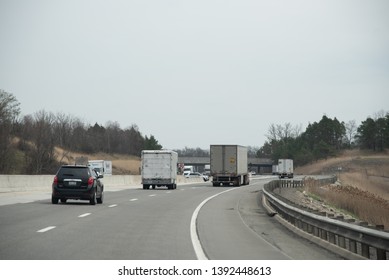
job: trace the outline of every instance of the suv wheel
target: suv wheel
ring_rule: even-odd
[[[96,203],[96,192],[93,192],[93,195],[90,199],[90,205],[95,205]]]
[[[102,191],[100,198],[99,196],[99,198],[97,198],[97,203],[102,204],[103,202],[103,197],[104,195]]]
[[[60,199],[57,198],[52,196],[52,204],[58,204],[58,200]]]

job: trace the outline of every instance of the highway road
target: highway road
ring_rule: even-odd
[[[86,201],[69,201],[65,204],[52,205],[50,197],[27,203],[0,205],[0,259],[7,260],[111,260],[191,260],[204,258],[218,260],[285,260],[289,259],[302,260],[336,260],[341,258],[299,237],[285,228],[267,214],[259,201],[260,192],[264,184],[270,180],[257,176],[248,186],[236,187],[213,187],[210,182],[180,185],[174,191],[163,188],[152,190],[143,190],[140,186],[117,191],[106,191],[104,204],[92,206]]]

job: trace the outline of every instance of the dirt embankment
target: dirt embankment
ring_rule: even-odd
[[[389,201],[389,152],[375,153],[357,150],[348,150],[337,157],[318,161],[312,164],[296,168],[295,173],[298,174],[312,175],[323,174],[336,174],[342,186],[352,186],[361,190],[369,192],[382,198]]]

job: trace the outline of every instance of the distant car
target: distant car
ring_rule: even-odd
[[[64,204],[69,199],[84,200],[88,200],[91,205],[99,204],[103,203],[104,189],[104,185],[100,179],[104,177],[90,167],[82,165],[64,165],[60,167],[55,176],[52,185],[52,204],[58,204],[59,199]]]
[[[209,180],[209,176],[204,174],[198,173],[200,172],[191,172],[184,175],[187,178],[197,178],[202,177],[204,181],[208,181]]]

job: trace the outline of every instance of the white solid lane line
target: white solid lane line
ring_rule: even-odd
[[[237,188],[233,188],[221,192],[209,197],[200,203],[192,215],[190,227],[190,233],[193,247],[196,254],[198,260],[208,260],[208,258],[205,253],[203,249],[197,232],[197,228],[196,223],[199,212],[202,207],[203,206],[210,200],[224,193],[234,190],[239,189]]]
[[[51,227],[47,227],[43,229],[36,231],[39,233],[43,233],[51,230],[57,227],[55,226],[49,226]]]

